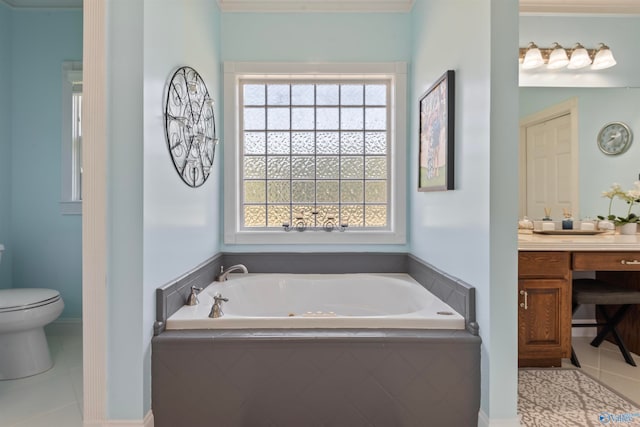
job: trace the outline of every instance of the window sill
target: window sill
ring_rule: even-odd
[[[60,201],[60,211],[62,215],[82,215],[82,201]]]
[[[405,233],[386,231],[360,231],[348,230],[343,232],[337,231],[328,232],[324,231],[308,231],[300,232],[293,230],[288,232],[277,230],[272,231],[246,231],[231,233],[226,233],[224,239],[226,244],[337,244],[406,244],[406,237]]]

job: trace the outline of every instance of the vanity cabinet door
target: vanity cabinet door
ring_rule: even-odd
[[[571,345],[571,258],[569,252],[520,252],[518,269],[519,273],[518,288],[518,356],[519,366],[560,366],[562,358],[570,357]]]
[[[518,342],[519,366],[560,366],[560,358],[570,356],[570,319],[566,320],[566,313],[570,313],[569,301],[570,297],[568,289],[569,285],[565,279],[520,279],[518,289],[519,294],[518,329]]]

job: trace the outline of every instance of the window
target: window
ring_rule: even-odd
[[[404,166],[404,89],[406,78],[403,64],[326,64],[327,72],[317,72],[313,65],[279,64],[275,68],[295,68],[294,72],[274,72],[274,64],[266,65],[272,72],[255,74],[243,68],[260,68],[260,64],[225,64],[225,106],[229,105],[229,98],[238,101],[225,112],[225,117],[238,118],[231,123],[225,123],[225,170],[230,169],[225,175],[225,242],[230,243],[282,243],[297,242],[320,243],[404,243],[404,224],[399,218],[404,216]],[[347,232],[325,233],[341,229]]]
[[[62,166],[62,188],[61,213],[66,214],[81,214],[82,188],[82,135],[81,131],[82,115],[82,71],[80,62],[64,62],[62,69],[63,73],[62,84]]]

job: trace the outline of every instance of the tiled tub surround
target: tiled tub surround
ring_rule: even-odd
[[[338,273],[343,272],[407,273],[466,318],[466,330],[418,329],[236,329],[163,331],[167,316],[173,314],[164,301],[174,298],[186,287],[185,298],[191,285],[203,286],[195,281],[177,281],[158,290],[159,321],[152,345],[152,405],[156,427],[181,425],[198,426],[294,425],[357,426],[421,426],[428,425],[451,426],[476,425],[480,399],[480,342],[475,321],[474,289],[406,254],[322,254],[222,254],[200,267],[210,269],[209,264],[230,265],[241,262],[252,272]],[[308,271],[300,270],[301,266],[308,266]]]

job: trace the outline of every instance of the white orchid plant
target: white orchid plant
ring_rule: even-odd
[[[640,181],[635,181],[633,190],[624,191],[618,183],[614,183],[609,191],[602,192],[602,196],[610,199],[608,215],[606,217],[602,216],[598,216],[598,219],[612,221],[616,226],[631,223],[636,223],[640,222],[640,217],[631,211],[635,203],[640,203]],[[628,205],[627,215],[624,217],[617,216],[611,213],[612,206],[614,198],[624,200]]]

